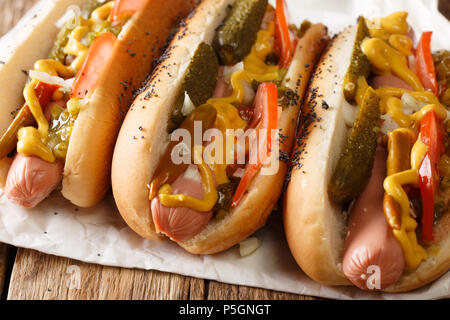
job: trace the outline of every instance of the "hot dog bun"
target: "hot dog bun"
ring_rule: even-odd
[[[126,23],[119,36],[110,59],[106,63],[88,103],[80,112],[74,126],[66,157],[62,187],[62,195],[76,205],[82,207],[92,206],[99,202],[110,188],[110,172],[113,149],[120,125],[136,91],[151,70],[152,62],[158,58],[173,28],[196,4],[197,0],[174,0],[168,6],[165,0],[148,0],[138,12]],[[77,1],[49,1],[42,3],[43,9],[37,12],[38,24],[29,25],[25,30],[26,36],[11,49],[13,53],[0,68],[0,83],[7,80],[10,85],[11,73],[14,81],[14,93],[4,90],[0,93],[6,97],[5,112],[12,113],[23,99],[21,93],[27,77],[20,70],[29,70],[35,61],[46,56],[53,45],[58,31],[55,24],[71,4],[83,6],[87,1]],[[8,117],[8,121],[0,122],[1,135],[12,120]]]
[[[308,275],[315,280],[327,285],[338,285],[349,284],[342,271],[341,263],[345,232],[345,223],[343,219],[341,208],[331,203],[328,197],[327,186],[338,157],[345,142],[345,123],[343,117],[343,92],[342,87],[343,79],[351,58],[354,40],[356,35],[356,27],[344,31],[334,39],[319,62],[316,72],[312,77],[311,88],[303,105],[302,124],[302,144],[295,146],[294,161],[289,184],[285,196],[284,225],[287,239],[292,253],[297,262]],[[323,108],[322,101],[326,102],[329,108]],[[319,123],[316,118],[321,118]]]
[[[111,57],[98,81],[98,86],[92,96],[89,105],[81,111],[75,124],[66,159],[64,173],[62,194],[73,203],[82,207],[89,207],[99,202],[110,188],[111,161],[115,142],[121,123],[128,108],[132,101],[133,94],[144,80],[146,76],[151,70],[152,61],[158,58],[165,43],[173,28],[194,6],[197,0],[179,0],[171,1],[169,6],[165,0],[149,0],[145,6],[134,16],[119,38]]]
[[[226,8],[235,2],[228,0],[213,1],[205,0],[186,22],[186,27],[181,29],[174,39],[165,55],[166,59],[156,68],[146,90],[139,95],[127,115],[117,141],[113,159],[112,176],[113,194],[122,217],[135,232],[148,239],[162,239],[155,231],[150,205],[148,185],[162,156],[164,146],[169,139],[167,124],[175,98],[174,92],[179,92],[184,73],[197,46],[202,42],[211,43],[215,30],[225,17],[227,12]],[[189,252],[199,254],[212,254],[227,249],[250,235],[264,224],[280,194],[287,169],[287,164],[279,160],[279,170],[277,174],[263,176],[258,174],[250,184],[249,191],[244,197],[241,203],[223,219],[219,221],[212,219],[201,232],[190,240],[176,242]],[[312,68],[325,43],[327,31],[323,25],[317,24],[311,27],[298,43],[294,58],[286,76],[286,85],[298,94],[297,104],[284,110],[278,124],[287,140],[279,147],[285,152],[290,152],[300,103]]]
[[[326,285],[352,285],[344,274],[342,268],[344,245],[347,232],[347,214],[341,207],[330,200],[327,190],[328,184],[342,152],[347,138],[345,119],[346,110],[349,106],[344,99],[343,88],[344,76],[349,65],[356,36],[356,27],[349,27],[335,37],[319,62],[303,106],[303,127],[299,134],[293,153],[293,165],[289,184],[284,199],[284,226],[289,247],[296,261],[305,273],[314,280]],[[450,268],[450,238],[448,234],[450,217],[446,214],[434,228],[436,243],[427,248],[428,257],[416,270],[409,272],[405,271],[399,281],[383,290],[390,292],[408,291],[422,286],[436,279]]]

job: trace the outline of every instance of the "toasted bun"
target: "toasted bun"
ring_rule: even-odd
[[[109,189],[112,156],[114,145],[120,126],[135,93],[144,81],[146,76],[151,70],[152,62],[159,57],[175,25],[192,10],[198,0],[172,0],[169,6],[165,0],[148,0],[141,9],[125,24],[111,57],[106,63],[88,104],[79,114],[74,126],[65,162],[62,193],[66,198],[76,205],[82,207],[93,206],[101,200]],[[31,23],[14,32],[17,38],[6,52],[2,50],[0,69],[0,84],[12,90],[0,90],[0,97],[4,114],[11,117],[0,117],[0,134],[4,133],[13,119],[12,113],[24,103],[22,93],[27,77],[22,71],[31,69],[36,61],[47,56],[55,40],[58,30],[55,24],[63,15],[71,4],[83,6],[88,0],[41,1],[31,12],[34,16]],[[0,186],[4,186],[10,162],[2,159],[0,166]]]
[[[101,200],[109,189],[112,156],[115,142],[120,126],[135,93],[151,69],[152,61],[158,58],[174,26],[191,11],[197,0],[172,0],[169,6],[166,0],[149,0],[139,12],[126,24],[119,37],[118,42],[98,81],[98,85],[92,95],[89,103],[80,113],[75,123],[68,150],[65,163],[62,194],[73,203],[81,207],[93,206]]]
[[[155,231],[150,208],[148,185],[159,162],[169,137],[167,130],[168,117],[174,104],[175,95],[180,89],[185,71],[196,48],[202,41],[210,43],[217,27],[223,20],[227,13],[226,7],[235,1],[216,1],[206,0],[196,10],[194,14],[186,23],[186,28],[180,30],[181,37],[172,42],[165,60],[157,67],[147,88],[135,101],[126,118],[118,138],[113,160],[112,178],[113,192],[120,213],[131,228],[145,238],[154,239],[161,238]],[[219,221],[213,219],[203,231],[188,241],[177,242],[180,246],[192,253],[208,254],[223,251],[247,237],[263,225],[280,195],[288,165],[282,161],[278,161],[279,167],[277,174],[271,176],[258,174],[252,182],[240,205],[225,218]],[[287,108],[280,117],[279,127],[286,140],[279,146],[283,153],[290,153],[300,104],[311,70],[324,46],[327,32],[323,25],[318,24],[313,26],[299,42],[293,61],[286,77],[286,85],[298,94],[297,105]]]
[[[305,273],[314,280],[326,285],[351,285],[350,281],[343,275],[342,262],[346,229],[346,214],[341,207],[330,201],[327,190],[328,184],[347,139],[347,128],[345,122],[347,105],[343,93],[343,84],[344,76],[349,65],[356,36],[356,27],[349,27],[333,39],[320,61],[312,79],[308,94],[303,106],[302,128],[294,148],[292,172],[284,200],[284,224],[286,236],[290,249],[296,261]],[[436,243],[427,248],[429,256],[417,269],[411,272],[406,272],[398,282],[384,290],[389,292],[409,291],[429,283],[447,271],[450,266],[450,239],[448,232],[450,225],[450,215],[445,215],[435,227]]]

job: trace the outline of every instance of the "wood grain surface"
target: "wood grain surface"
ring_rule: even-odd
[[[33,250],[18,248],[14,258],[16,248],[0,243],[0,297],[11,299],[145,299],[185,299],[198,300],[211,299],[215,300],[220,299],[240,300],[255,299],[315,299],[311,297],[242,286],[233,285],[163,272],[109,267],[85,263],[74,260],[41,253]],[[38,0],[0,0],[0,37],[16,24],[23,15]],[[440,0],[440,9],[446,16],[450,18],[450,0]]]

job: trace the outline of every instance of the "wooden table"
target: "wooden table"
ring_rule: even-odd
[[[14,247],[9,245],[0,243],[0,298],[5,299],[187,299],[194,300],[217,299],[243,300],[252,299],[316,299],[311,297],[223,283],[157,271],[149,271],[101,266],[93,264],[84,263],[70,259],[49,255],[32,250]],[[13,27],[22,16],[37,0],[0,0],[0,37]],[[440,10],[450,18],[450,0],[440,0]],[[72,270],[74,266],[78,268],[81,279],[79,288],[72,284],[73,278]]]

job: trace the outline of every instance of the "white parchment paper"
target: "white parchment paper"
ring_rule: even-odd
[[[252,255],[240,258],[238,246],[216,255],[191,255],[170,241],[156,242],[143,239],[130,230],[120,217],[111,194],[101,203],[93,208],[85,209],[78,208],[66,201],[58,192],[54,192],[49,198],[36,208],[31,210],[24,209],[9,202],[0,188],[0,241],[20,247],[31,248],[46,253],[104,265],[146,269],[153,269],[235,284],[258,287],[300,294],[341,299],[436,299],[450,296],[450,272],[428,286],[406,294],[390,294],[370,293],[351,287],[326,287],[312,281],[299,269],[290,253],[284,236],[280,212],[274,212],[264,227],[254,235],[262,241],[261,247]],[[401,10],[409,12],[409,22],[414,28],[417,40],[422,31],[433,31],[432,49],[450,49],[450,23],[437,11],[437,0],[319,0],[288,0],[291,20],[299,23],[304,19],[327,24],[332,35],[350,24],[354,24],[358,16],[377,17]],[[13,40],[19,26],[0,40],[0,48],[5,47]],[[25,24],[33,15],[33,8],[18,25]]]

